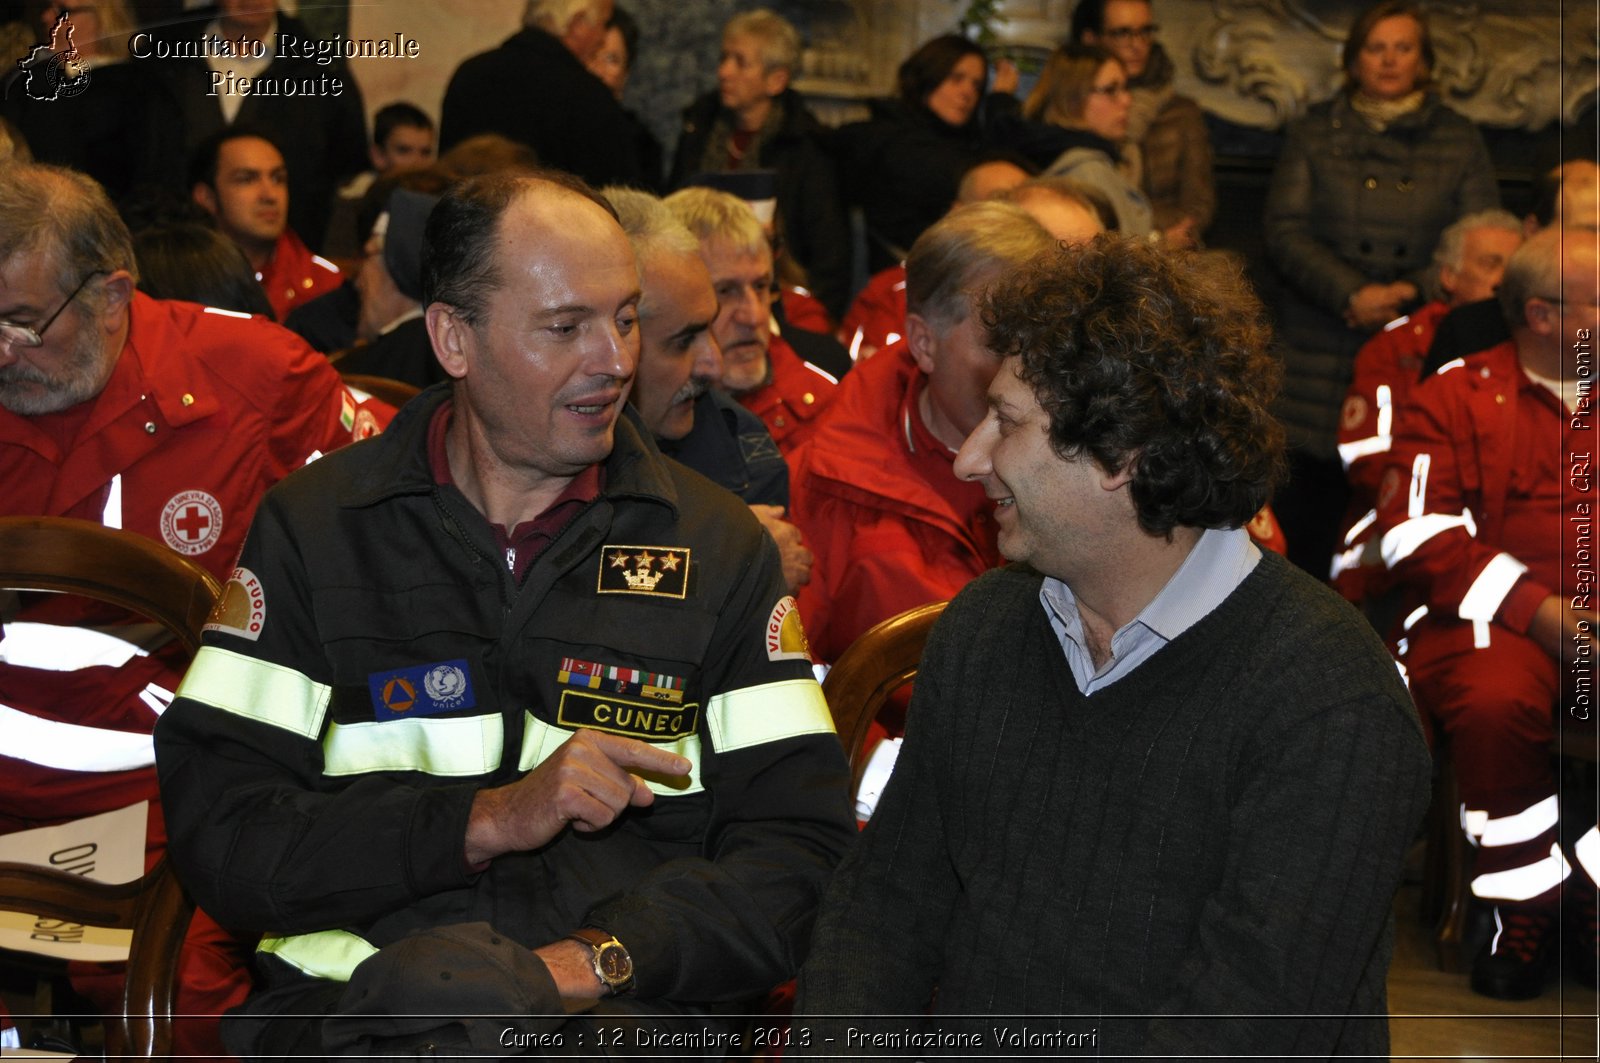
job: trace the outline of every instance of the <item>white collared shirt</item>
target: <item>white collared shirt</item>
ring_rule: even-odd
[[[1125,677],[1156,652],[1219,606],[1244,580],[1260,560],[1261,552],[1242,529],[1205,529],[1178,570],[1138,615],[1115,632],[1111,641],[1111,656],[1097,672],[1093,664],[1076,600],[1069,587],[1058,578],[1045,577],[1039,597],[1081,692],[1088,695]]]

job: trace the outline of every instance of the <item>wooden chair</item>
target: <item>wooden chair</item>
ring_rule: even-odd
[[[164,859],[152,871],[136,881],[118,884],[101,883],[62,871],[15,863],[0,863],[0,909],[95,926],[130,930],[132,935],[121,1015],[104,1017],[107,1059],[160,1059],[170,1055],[179,952],[194,908]]]
[[[168,548],[142,536],[75,519],[56,517],[0,517],[0,589],[66,592],[116,604],[156,620],[175,634],[191,652],[198,650],[201,628],[221,590],[213,576]]]
[[[398,409],[420,393],[421,389],[410,383],[381,376],[351,373],[340,373],[344,383],[352,389],[363,392],[384,402]]]
[[[936,602],[914,608],[883,621],[860,636],[840,656],[824,680],[823,689],[853,773],[853,783],[859,784],[864,743],[870,725],[887,699],[916,674],[928,634],[948,603]]]
[[[0,909],[132,931],[122,1015],[106,1017],[107,1052],[110,1059],[159,1059],[170,1053],[178,955],[194,908],[164,860],[141,879],[115,885],[60,871],[16,863],[0,863]],[[221,592],[216,580],[206,571],[171,550],[137,534],[106,528],[92,522],[56,517],[0,517],[0,589],[74,593],[127,608],[162,623],[192,652],[199,646],[202,625]]]

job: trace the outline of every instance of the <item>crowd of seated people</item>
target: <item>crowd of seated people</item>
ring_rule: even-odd
[[[429,218],[440,200],[481,195],[493,180],[547,182],[556,170],[600,188],[634,253],[640,350],[630,409],[646,445],[738,494],[773,542],[789,606],[810,633],[809,658],[826,667],[872,624],[925,601],[948,599],[1007,560],[994,495],[956,460],[1009,381],[990,342],[989,289],[1030,264],[1108,233],[1177,260],[1201,255],[1217,211],[1211,148],[1200,106],[1178,93],[1156,21],[1163,0],[1080,0],[1025,99],[1017,66],[955,32],[926,41],[900,64],[867,120],[827,129],[794,89],[803,41],[793,24],[767,9],[742,11],[723,26],[714,84],[685,108],[671,157],[621,97],[644,40],[614,0],[531,0],[518,33],[462,63],[446,83],[383,106],[368,137],[360,92],[346,67],[273,56],[274,35],[311,33],[265,0],[231,0],[149,30],[173,45],[209,34],[268,44],[266,56],[127,61],[136,21],[124,0],[33,5],[0,41],[28,41],[0,105],[0,477],[19,483],[0,513],[84,516],[165,542],[227,582],[261,494],[312,458],[385,429],[395,411],[339,383],[342,372],[459,390],[464,374],[441,351]],[[1262,216],[1267,303],[1285,376],[1272,410],[1288,435],[1288,475],[1245,525],[1253,543],[1339,589],[1389,642],[1434,742],[1449,741],[1476,863],[1472,888],[1486,927],[1470,985],[1488,997],[1534,997],[1545,990],[1562,924],[1584,928],[1578,952],[1594,958],[1600,833],[1563,825],[1546,753],[1572,647],[1593,655],[1593,601],[1563,600],[1558,529],[1587,515],[1559,499],[1559,453],[1581,452],[1588,398],[1569,355],[1591,339],[1600,166],[1581,158],[1540,173],[1526,218],[1506,213],[1481,131],[1444,102],[1428,20],[1412,0],[1381,0],[1354,18],[1340,58],[1344,87],[1287,125]],[[107,774],[0,743],[0,762],[46,780],[30,795],[0,784],[0,834],[69,821],[150,799],[150,859],[166,846],[148,735],[182,675],[170,646],[121,666],[33,661],[20,649],[24,623],[100,621],[32,606],[0,615],[0,710],[136,736],[142,745]],[[244,998],[243,944],[204,916],[191,934],[181,1004],[210,1015]],[[333,70],[346,80],[340,96],[207,93],[213,78],[289,79]],[[89,73],[90,90],[52,100],[30,90],[79,66],[49,66],[63,52]],[[28,356],[69,330],[77,361],[55,365]],[[221,1056],[215,1026],[185,1026],[183,1048]],[[37,696],[60,686],[101,708],[82,714]],[[105,972],[81,970],[80,989],[108,1001]],[[904,698],[882,722],[893,736],[906,727]]]

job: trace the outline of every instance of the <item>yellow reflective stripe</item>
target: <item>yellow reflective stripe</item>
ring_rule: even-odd
[[[257,952],[270,953],[308,975],[341,982],[348,981],[356,966],[379,950],[358,935],[341,930],[327,931],[282,937],[263,937]]]
[[[331,723],[324,741],[324,775],[343,776],[378,771],[412,770],[438,776],[474,776],[488,774],[499,766],[504,746],[504,728],[499,714],[459,718],[437,718],[421,717],[387,721],[366,721],[348,724]]]
[[[295,670],[217,647],[205,646],[199,651],[179,687],[177,694],[236,715],[281,728],[314,740],[320,732],[331,695],[331,687],[315,681]]]
[[[820,686],[813,678],[768,683],[715,695],[707,703],[707,722],[713,748],[721,754],[800,735],[834,733],[833,720]]]
[[[666,778],[633,771],[633,774],[643,778],[652,791],[661,796],[681,796],[702,792],[704,788],[702,777],[702,746],[699,734],[689,734],[669,743],[649,743],[684,757],[692,763],[686,784],[681,777]],[[527,772],[555,753],[575,732],[546,723],[525,712],[524,717],[524,733],[519,758],[519,770]]]

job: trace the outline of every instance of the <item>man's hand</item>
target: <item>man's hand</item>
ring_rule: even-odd
[[[778,545],[785,582],[792,592],[810,581],[814,554],[802,543],[799,529],[784,519],[785,512],[781,507],[766,505],[750,505],[751,510]]]
[[[655,797],[643,780],[629,773],[628,768],[671,776],[687,775],[691,762],[660,747],[641,741],[589,729],[579,730],[554,753],[525,776],[507,786],[479,791],[474,800],[466,830],[465,855],[468,865],[478,865],[503,853],[536,849],[550,842],[569,825],[577,831],[594,831],[610,825],[628,806],[648,807]]]
[[[533,950],[534,954],[544,963],[556,985],[562,999],[564,1010],[570,1014],[586,1010],[604,995],[605,987],[594,971],[593,949],[581,942],[570,940],[561,940]]]
[[[1576,656],[1581,645],[1587,645],[1591,660],[1596,650],[1596,618],[1593,612],[1586,613],[1575,610],[1560,596],[1550,595],[1545,598],[1538,607],[1528,628],[1528,635],[1554,658],[1570,660]]]
[[[1401,305],[1415,298],[1417,294],[1415,287],[1408,282],[1400,281],[1388,285],[1371,283],[1359,288],[1350,298],[1345,314],[1345,321],[1350,327],[1366,331],[1374,331],[1398,316]]]
[[[1162,231],[1165,245],[1171,250],[1184,250],[1198,248],[1200,243],[1195,220],[1191,217],[1186,216],[1172,226]]]

